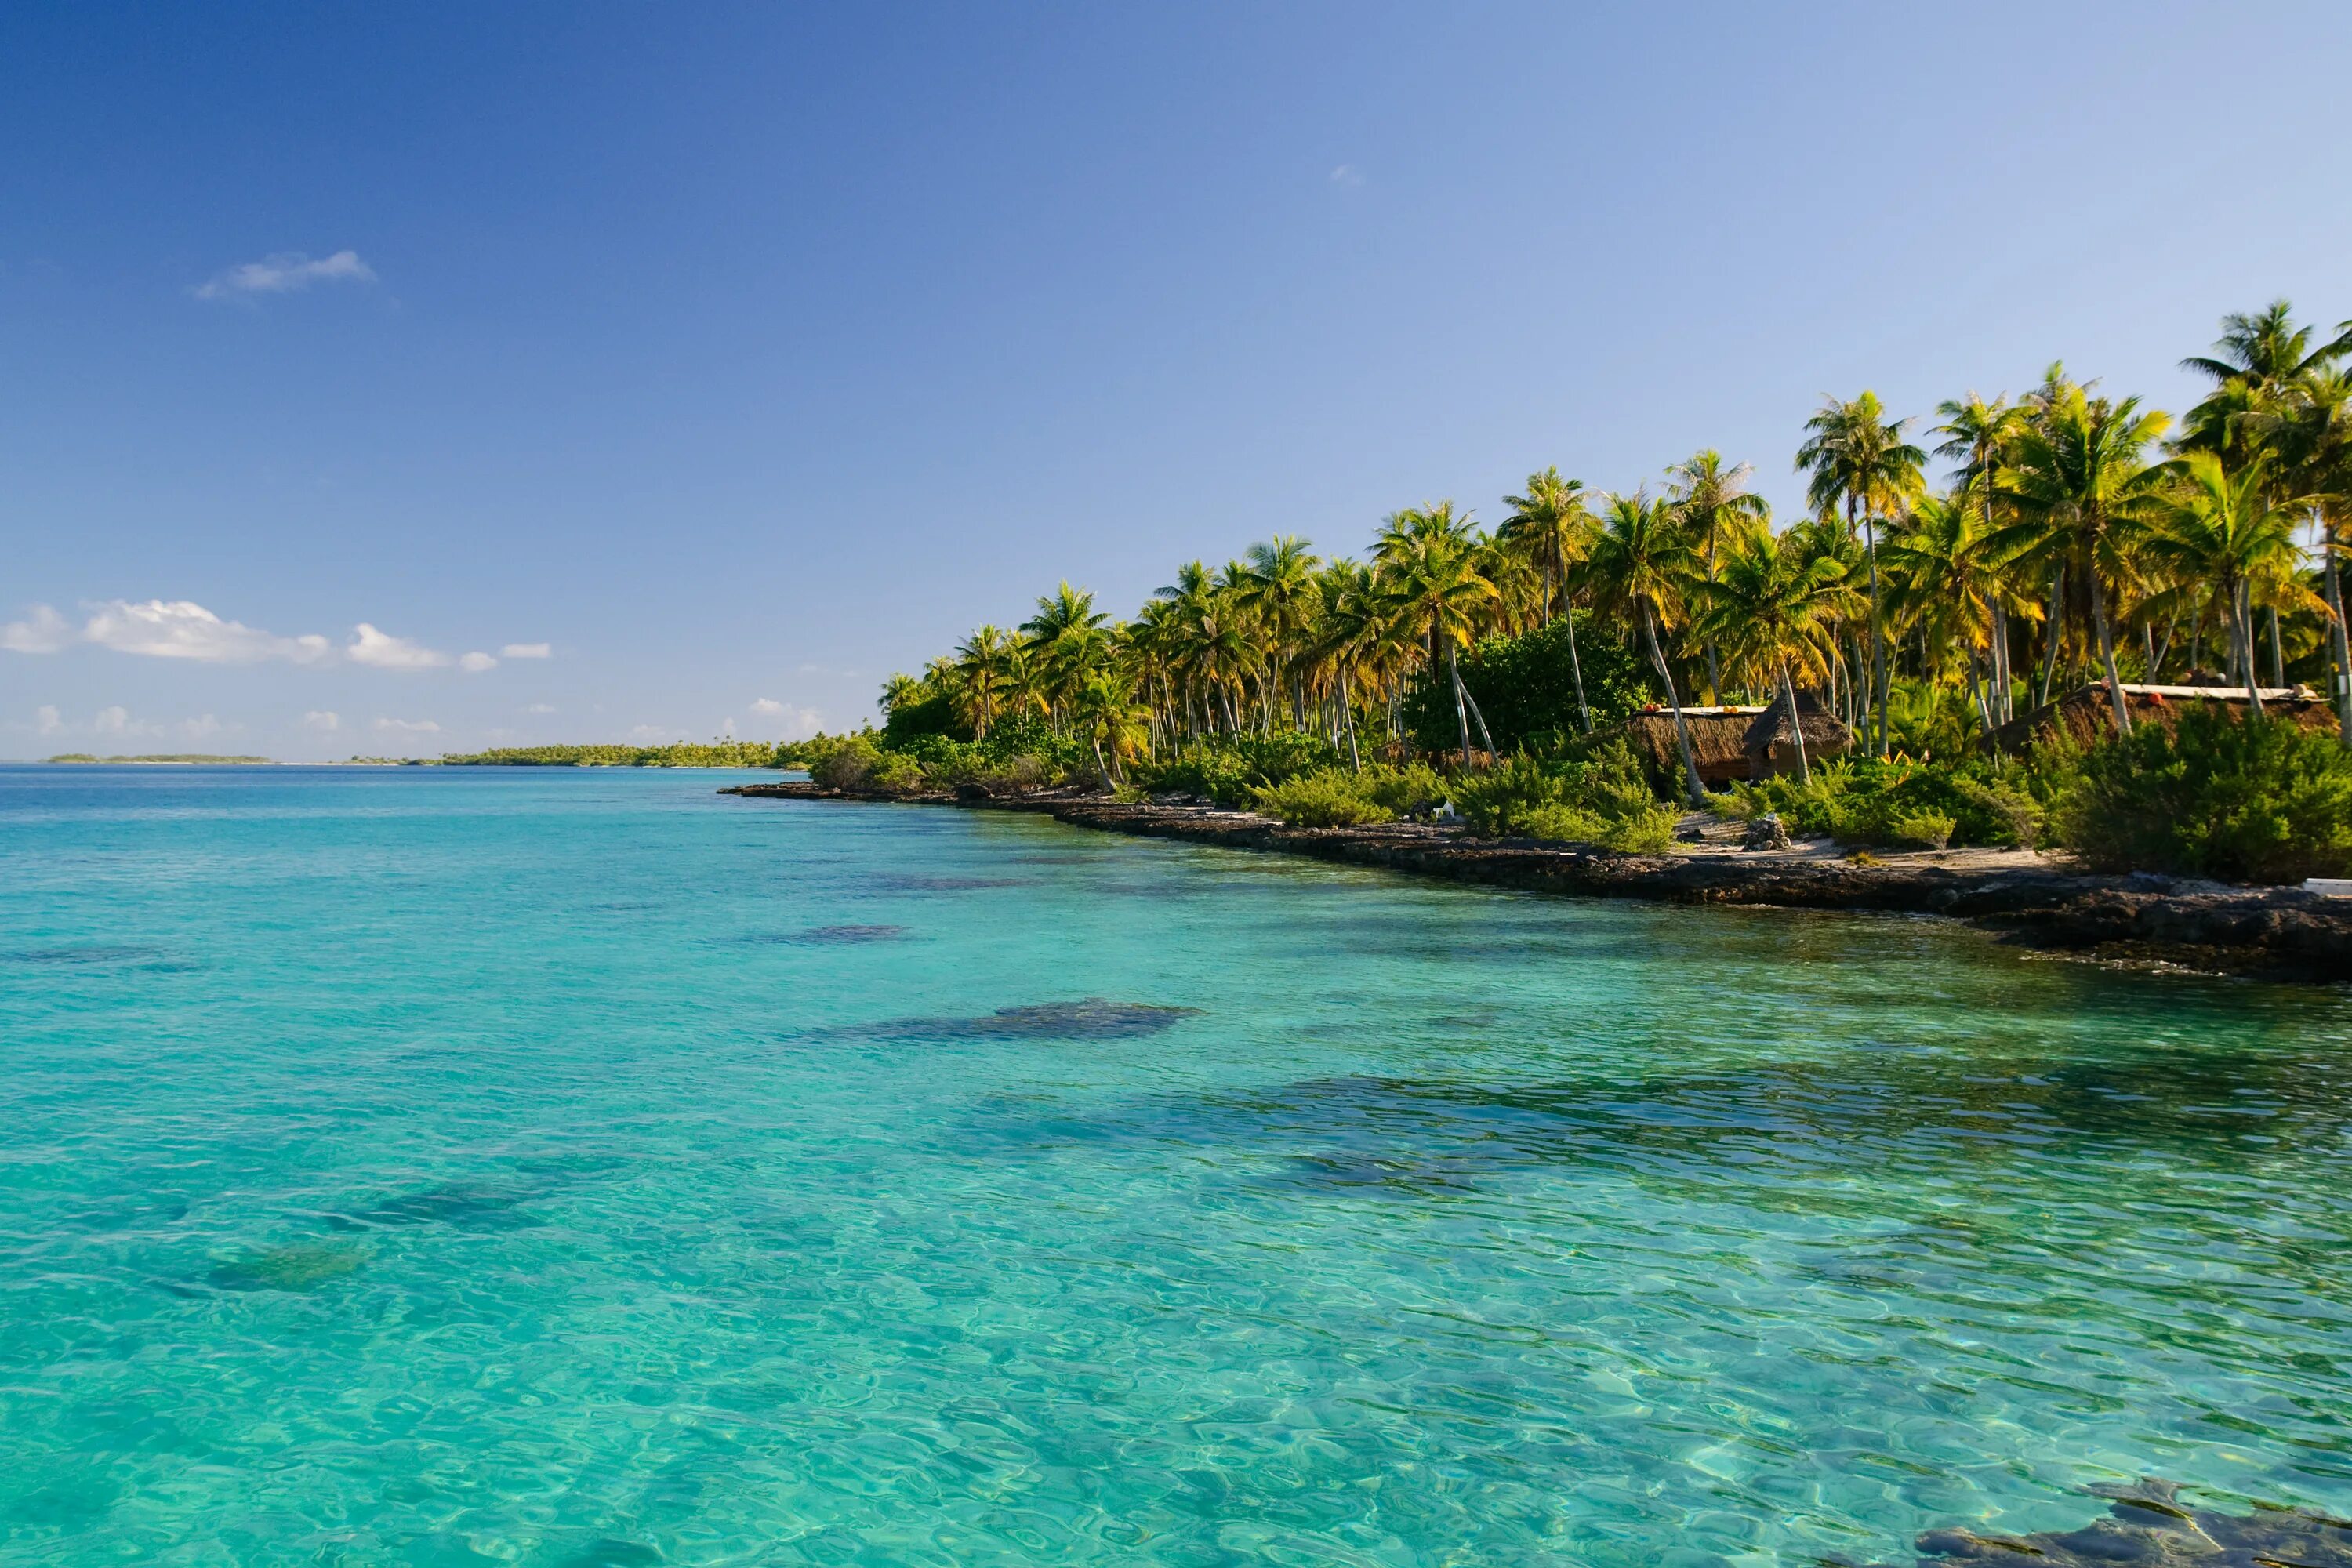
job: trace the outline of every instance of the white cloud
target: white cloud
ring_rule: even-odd
[[[194,289],[195,298],[210,300],[298,291],[321,281],[374,282],[377,275],[352,249],[345,249],[316,260],[300,252],[274,253],[263,259],[227,268]]]
[[[772,699],[761,698],[751,703],[751,711],[763,719],[782,719],[781,726],[762,726],[763,729],[775,728],[782,739],[802,739],[814,734],[821,729],[821,717],[815,709],[796,707]]]
[[[178,728],[191,740],[201,741],[221,733],[232,727],[224,725],[214,714],[206,713],[196,718],[183,721]]]
[[[37,654],[58,651],[73,639],[75,634],[71,626],[58,611],[47,605],[36,605],[26,620],[8,623],[0,628],[0,646],[14,651]]]
[[[222,618],[194,602],[152,600],[137,605],[118,599],[97,606],[80,633],[80,640],[129,654],[218,663],[251,663],[280,658],[305,665],[331,658],[333,649],[322,636],[283,637]]]
[[[652,724],[640,724],[633,727],[630,732],[630,739],[643,742],[666,742],[679,732]]]
[[[94,719],[93,727],[95,733],[121,735],[130,728],[129,715],[125,707],[115,705],[101,710]]]
[[[499,650],[499,657],[510,659],[546,659],[551,656],[551,644],[544,642],[529,644],[512,643],[503,646]]]
[[[1365,177],[1360,169],[1352,164],[1344,163],[1333,168],[1328,177],[1331,184],[1344,187],[1358,187],[1365,184]]]
[[[356,636],[344,650],[346,657],[355,664],[399,671],[412,671],[446,667],[453,661],[447,654],[425,647],[412,640],[383,632],[372,625],[361,622],[355,628]]]
[[[302,722],[306,727],[324,732],[332,732],[340,728],[340,714],[331,710],[310,710],[303,715]]]
[[[498,658],[487,653],[478,651],[468,651],[458,659],[459,668],[470,673],[478,673],[496,668],[499,662]]]
[[[526,714],[545,715],[555,713],[558,710],[552,705],[545,703],[535,703],[527,706],[523,710]]]
[[[407,734],[438,733],[441,727],[432,720],[413,721],[380,717],[373,721],[373,727],[380,731]]]
[[[38,733],[45,736],[57,733],[64,728],[60,710],[55,705],[43,705],[37,710],[37,726]]]
[[[754,700],[751,705],[751,710],[756,714],[765,716],[780,715],[786,710],[784,704],[772,699],[761,698]]]

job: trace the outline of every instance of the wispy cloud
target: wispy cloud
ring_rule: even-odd
[[[383,732],[411,735],[438,733],[441,728],[436,721],[429,720],[404,720],[379,716],[373,722],[374,729]]]
[[[45,736],[55,734],[63,729],[64,725],[60,710],[56,705],[42,705],[37,710],[37,729],[38,733]]]
[[[323,732],[333,732],[340,729],[341,722],[340,714],[331,710],[310,710],[303,715],[302,722],[308,728]]]
[[[499,657],[509,659],[545,659],[551,657],[551,650],[549,642],[534,643],[512,643],[503,646],[499,650]]]
[[[1328,177],[1328,182],[1335,185],[1350,188],[1362,186],[1365,183],[1365,174],[1357,165],[1343,163],[1332,169]]]
[[[351,662],[367,667],[399,671],[415,671],[446,667],[453,661],[448,654],[424,647],[413,640],[383,632],[369,623],[360,623],[355,628],[355,637],[343,651]]]
[[[784,739],[802,739],[815,734],[821,728],[821,714],[813,708],[798,707],[763,696],[750,704],[750,711],[764,720],[782,720],[782,725],[763,725],[762,730],[774,729]]]
[[[314,635],[286,638],[221,617],[194,602],[153,600],[137,604],[118,600],[97,606],[81,630],[79,639],[121,653],[214,663],[256,663],[278,658],[306,665],[332,658],[332,649],[326,637]]]
[[[315,259],[301,252],[275,253],[260,260],[229,268],[193,289],[199,300],[250,299],[255,296],[299,291],[325,281],[375,282],[376,275],[353,250],[346,249]]]
[[[34,606],[27,619],[8,623],[0,628],[0,646],[14,651],[37,654],[58,651],[73,640],[75,634],[70,623],[50,605],[40,605]]]
[[[558,711],[554,705],[543,703],[532,703],[522,710],[525,713],[534,715],[550,715]]]
[[[496,668],[499,661],[496,657],[481,651],[469,651],[459,658],[458,664],[460,668],[469,673],[479,673]]]

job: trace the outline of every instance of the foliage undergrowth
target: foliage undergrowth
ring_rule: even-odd
[[[2292,883],[2312,877],[2352,876],[2352,755],[2334,735],[2304,731],[2284,719],[2237,718],[2217,709],[2184,710],[2173,730],[2151,721],[2089,747],[2052,813],[2053,837],[2095,869],[2160,871],[2254,883]]]
[[[1255,807],[1294,826],[1334,826],[1381,822],[1423,814],[1446,796],[1446,784],[1433,769],[1422,763],[1397,766],[1374,763],[1359,773],[1338,766],[1298,774],[1253,792]]]
[[[1556,760],[1517,755],[1485,772],[1458,777],[1453,784],[1451,798],[1475,835],[1493,837],[1514,837],[1594,844],[1627,853],[1660,853],[1671,845],[1679,812],[1654,795],[1639,758],[1621,738],[1578,749]]]
[[[1948,846],[2032,846],[2043,820],[2043,806],[2031,790],[2031,776],[2018,764],[1998,773],[1990,762],[1974,760],[1952,764],[1916,761],[1899,756],[1885,761],[1853,757],[1827,759],[1812,765],[1809,781],[1786,773],[1755,784],[1738,784],[1715,806],[1721,815],[1746,819],[1773,811],[1800,836],[1823,835],[1848,843],[1892,847],[1940,848]]]
[[[1205,797],[1231,809],[1255,804],[1258,791],[1282,784],[1298,776],[1337,769],[1341,761],[1334,746],[1318,736],[1290,731],[1267,736],[1220,736],[1194,739],[1158,763],[1138,763],[1132,768],[1135,783],[1153,795],[1178,794]]]

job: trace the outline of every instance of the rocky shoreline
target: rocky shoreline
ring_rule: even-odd
[[[1670,901],[1929,914],[1964,920],[2016,944],[2095,957],[2327,983],[2352,981],[2352,900],[2293,889],[2243,889],[2138,874],[2105,877],[2068,871],[2027,854],[1893,854],[1861,861],[1814,849],[1758,853],[1709,846],[1654,857],[1528,841],[1472,839],[1454,827],[1412,824],[1297,829],[1255,815],[1195,806],[1126,804],[1075,792],[996,797],[978,789],[905,798],[825,790],[810,783],[784,782],[735,786],[718,793],[755,798],[890,800],[1045,815],[1075,826],[1225,847],[1283,853],[1519,890]]]

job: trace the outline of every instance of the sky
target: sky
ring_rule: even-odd
[[[1065,577],[1124,616],[1190,558],[1219,563],[1278,532],[1353,553],[1394,510],[1449,497],[1491,524],[1531,468],[1628,491],[1702,447],[1745,462],[1784,515],[1801,508],[1790,457],[1818,401],[1873,387],[1897,414],[2034,384],[2050,362],[2177,411],[2221,315],[2288,297],[2306,321],[2352,318],[2352,174],[2333,87],[2352,58],[2352,8],[2339,5],[1853,6],[1284,5],[202,5],[0,9],[0,757],[197,750],[317,760],[561,742],[796,736],[870,718],[882,679],[945,651],[980,622],[1015,625]]]

